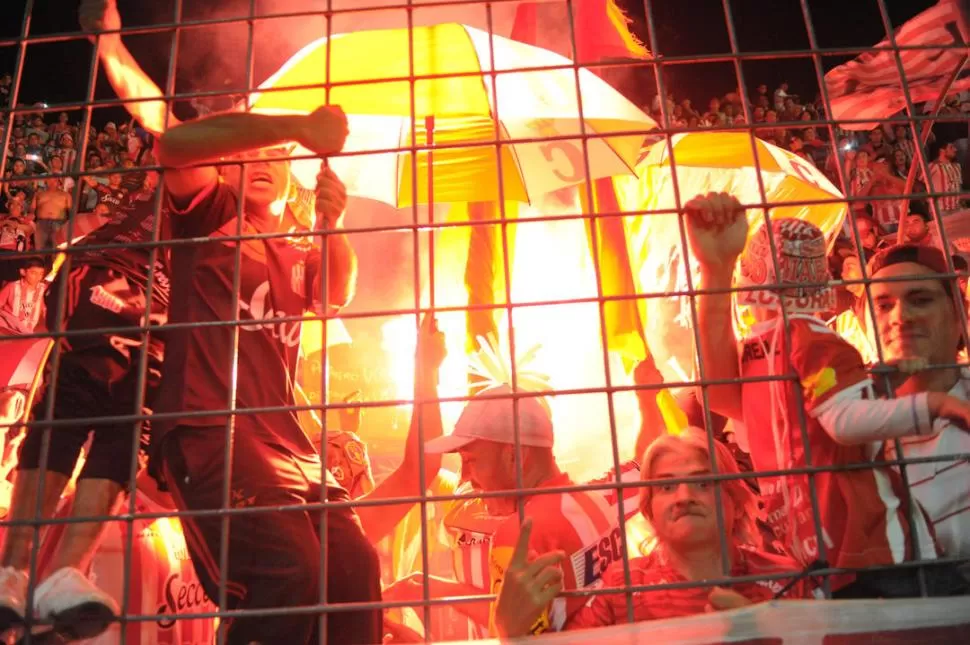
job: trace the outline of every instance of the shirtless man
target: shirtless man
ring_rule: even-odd
[[[32,201],[31,210],[36,219],[35,244],[37,249],[53,248],[55,238],[58,231],[67,220],[72,206],[72,198],[71,194],[61,189],[57,178],[49,178],[44,181],[44,188],[36,193]]]

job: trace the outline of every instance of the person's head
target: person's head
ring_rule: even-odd
[[[708,549],[719,553],[721,532],[718,527],[716,489],[720,490],[724,534],[730,545],[760,546],[761,542],[755,519],[758,515],[758,501],[752,490],[740,478],[716,482],[686,482],[674,483],[669,480],[708,475],[714,472],[707,433],[697,428],[688,428],[679,435],[664,434],[650,444],[642,458],[642,480],[651,484],[642,489],[639,510],[650,524],[660,545],[677,553]],[[714,440],[714,464],[719,475],[735,475],[740,473],[737,462],[723,443]]]
[[[766,95],[768,91],[768,88],[766,84],[763,83],[757,86],[757,93],[760,95]]]
[[[112,122],[108,122],[104,128],[104,134],[111,137],[117,134],[117,129],[116,124]]]
[[[278,209],[278,205],[284,204],[291,192],[291,180],[290,164],[287,159],[292,152],[292,146],[287,145],[251,151],[237,157],[242,163],[241,180],[245,186],[246,211],[255,216],[276,215],[282,214],[282,209]],[[239,188],[240,184],[240,165],[223,165],[220,170],[228,185]]]
[[[767,95],[758,96],[757,105],[763,109],[767,110],[770,106],[770,100]]]
[[[63,158],[59,155],[56,154],[51,156],[50,161],[50,168],[52,172],[56,174],[63,172]]]
[[[903,169],[907,168],[908,164],[908,158],[905,151],[897,148],[893,153],[893,164],[895,168],[899,169]]]
[[[927,235],[929,230],[926,220],[918,214],[910,213],[905,220],[905,235],[909,243],[917,243],[922,242]]]
[[[678,105],[675,105],[673,111],[673,116],[677,118],[682,117],[683,115],[683,110],[682,106]]]
[[[716,113],[720,111],[721,105],[721,100],[717,96],[709,100],[709,109],[712,113]]]
[[[425,443],[425,451],[432,454],[457,453],[461,456],[462,479],[478,491],[499,491],[517,488],[515,432],[515,407],[512,389],[505,384],[483,390],[465,406],[452,433]],[[518,424],[523,485],[533,486],[556,470],[553,452],[554,439],[551,414],[539,397],[530,395],[518,398]],[[486,504],[491,513],[504,514],[514,510],[515,498],[486,498]]]
[[[855,223],[862,246],[866,251],[874,250],[878,242],[877,231],[875,221],[868,217],[863,215],[855,215]]]
[[[25,138],[25,132],[23,127],[13,127],[12,134],[15,140],[19,140]]]
[[[74,140],[72,135],[68,133],[64,133],[60,138],[59,143],[60,147],[66,149],[73,148],[74,144]]]
[[[14,175],[22,175],[26,173],[27,166],[25,160],[18,158],[13,161],[12,170]]]
[[[806,127],[803,132],[803,139],[810,142],[818,139],[817,132],[815,127]]]
[[[91,154],[88,158],[87,169],[97,169],[102,167],[102,161],[100,155],[96,154]]]
[[[897,141],[902,141],[907,139],[909,130],[906,125],[896,125],[894,129],[894,134]]]
[[[803,121],[811,121],[813,117],[811,113],[807,111],[803,110],[802,106],[795,106],[795,111],[798,115],[798,118]]]
[[[785,90],[783,91],[787,92],[789,88],[789,84],[787,81],[783,81],[780,85],[780,89]]]
[[[770,223],[771,238],[763,222],[754,233],[741,256],[735,276],[735,284],[740,287],[754,287],[758,289],[740,291],[735,295],[738,305],[749,308],[756,318],[763,319],[779,315],[783,306],[787,314],[805,314],[812,315],[830,311],[834,305],[834,294],[829,287],[830,278],[824,233],[815,225],[800,219],[772,217]],[[775,256],[773,260],[772,246]]]
[[[864,279],[863,278],[861,262],[857,254],[850,254],[845,257],[842,263],[842,281],[850,282]],[[844,287],[857,298],[864,297],[864,284],[858,283],[856,284],[849,284]]]
[[[146,171],[145,176],[143,184],[143,188],[150,191],[155,189],[158,185],[159,181],[159,174],[155,171]]]
[[[28,135],[27,140],[27,145],[29,146],[36,147],[40,145],[40,136],[35,132],[33,132]]]
[[[700,123],[698,118],[697,117],[693,115],[688,118],[688,127],[691,128],[698,128]]]
[[[731,103],[725,103],[723,106],[723,113],[729,118],[733,118],[735,114],[735,106]]]
[[[945,162],[952,162],[956,158],[957,152],[956,146],[952,143],[949,142],[942,145],[939,150],[938,157],[939,160]]]
[[[752,113],[754,122],[760,122],[764,120],[765,116],[765,112],[764,108],[760,106],[754,107]]]
[[[15,147],[15,156],[22,159],[26,158],[27,154],[26,145],[25,143],[18,143]]]
[[[22,217],[24,210],[24,204],[22,200],[16,199],[10,199],[7,204],[7,209],[9,216],[16,217]]]
[[[867,169],[869,166],[870,156],[867,150],[859,150],[856,155],[856,167],[860,169]]]
[[[108,175],[109,184],[112,188],[116,188],[120,187],[122,181],[122,177],[121,173],[113,172]]]
[[[905,360],[934,364],[951,364],[956,362],[957,354],[963,345],[963,332],[957,307],[964,298],[955,279],[937,277],[950,271],[945,255],[936,247],[908,244],[893,246],[878,253],[870,261],[868,268],[873,281],[870,287],[878,336],[886,362],[890,364]],[[881,281],[893,278],[897,280]]]
[[[12,75],[9,73],[3,73],[0,77],[0,86],[4,87],[12,85]]]
[[[882,127],[876,127],[871,130],[869,134],[869,142],[875,146],[880,146],[883,142],[884,139]]]
[[[43,260],[39,258],[27,258],[24,262],[20,270],[20,274],[23,280],[31,287],[37,286],[45,278],[46,270]]]
[[[765,123],[778,123],[778,116],[776,110],[770,109],[765,112]]]
[[[792,134],[790,138],[789,145],[790,151],[794,152],[798,152],[802,151],[803,147],[803,141],[800,135],[796,134]]]
[[[65,112],[61,112],[58,116],[58,123],[65,125],[68,123],[69,119],[69,115]]]

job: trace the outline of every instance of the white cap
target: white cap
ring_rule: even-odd
[[[452,433],[426,442],[425,451],[432,454],[452,453],[477,440],[483,440],[509,444],[515,444],[514,408],[513,389],[506,384],[482,390],[465,406]],[[552,421],[548,412],[540,403],[537,396],[521,396],[518,401],[519,443],[523,446],[552,448],[554,444]],[[495,398],[504,395],[510,398]]]

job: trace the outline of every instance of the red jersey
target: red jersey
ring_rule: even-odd
[[[536,494],[525,500],[525,517],[534,519],[529,548],[539,554],[560,550],[567,555],[567,563],[564,567],[564,590],[575,590],[588,588],[598,584],[602,575],[612,563],[622,559],[624,541],[619,526],[619,508],[615,491],[580,491],[567,493]],[[494,535],[490,553],[491,592],[498,594],[519,536],[520,526],[518,515],[514,514],[505,520]],[[581,597],[556,598],[533,628],[533,633],[563,629],[569,617],[582,608],[584,601]],[[632,487],[624,489],[624,513],[636,513],[637,507],[629,495],[640,490]],[[572,485],[568,475],[562,474],[544,482],[544,487],[559,487]],[[632,463],[620,476],[629,481],[630,476],[639,479],[639,467]]]
[[[683,617],[704,613],[709,603],[708,598],[712,588],[708,586],[700,586],[637,592],[632,595],[634,622]],[[585,606],[568,621],[566,629],[580,629],[627,623],[627,595],[620,593],[596,595],[590,598]],[[798,573],[798,566],[790,559],[743,547],[735,552],[734,564],[729,575],[733,577],[777,574],[783,572]],[[685,578],[669,565],[660,548],[649,556],[631,559],[629,565],[632,586],[649,586],[688,582]],[[771,600],[781,591],[786,583],[783,578],[739,583],[728,587],[755,603]],[[615,562],[603,576],[603,585],[608,588],[625,588],[623,562]],[[784,596],[788,599],[811,597],[811,584],[806,581],[795,584]]]
[[[907,507],[900,477],[892,468],[877,464],[882,457],[882,443],[841,446],[822,428],[816,417],[837,401],[852,398],[874,398],[871,381],[857,351],[822,323],[805,315],[788,316],[791,346],[787,347],[781,317],[757,327],[744,343],[741,358],[742,378],[797,375],[797,379],[750,382],[742,384],[743,418],[755,471],[785,470],[813,465],[873,464],[872,468],[815,474],[774,477],[761,477],[759,482],[769,525],[792,556],[804,567],[819,558],[817,535],[824,536],[827,562],[838,567],[862,567],[897,563],[913,558]],[[817,532],[812,509],[812,490],[816,491],[822,527]],[[806,442],[812,459],[806,458]],[[925,553],[924,557],[935,557],[935,553]]]

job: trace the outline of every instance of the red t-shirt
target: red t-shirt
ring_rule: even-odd
[[[709,603],[710,585],[637,592],[632,595],[634,622],[683,617],[704,613]],[[566,629],[579,629],[627,623],[627,595],[620,593],[595,595],[567,622]],[[730,576],[734,577],[777,574],[786,572],[794,574],[798,573],[798,567],[792,560],[741,546],[736,552]],[[630,560],[630,576],[632,586],[651,586],[687,582],[666,560],[661,547],[649,556]],[[783,578],[759,581],[744,582],[726,586],[754,603],[770,600],[787,584]],[[607,588],[625,588],[623,562],[615,562],[603,576],[603,586]],[[811,597],[811,582],[799,581],[783,597],[790,599]]]

